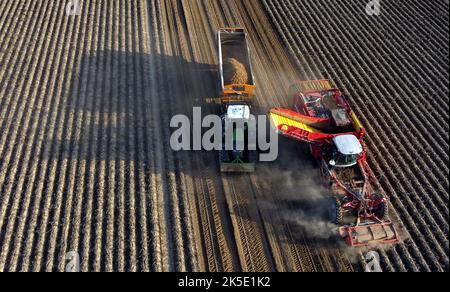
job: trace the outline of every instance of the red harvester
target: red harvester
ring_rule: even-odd
[[[312,154],[319,163],[321,176],[332,192],[330,213],[332,221],[340,226],[339,233],[350,246],[358,247],[376,244],[394,244],[400,241],[398,233],[389,218],[388,209],[388,198],[383,195],[374,187],[373,178],[367,166],[365,145],[363,139],[365,130],[345,99],[339,89],[334,88],[329,80],[314,80],[316,81],[297,82],[292,87],[295,93],[294,98],[294,110],[276,108],[271,110],[270,116],[279,133],[289,138],[310,144]]]

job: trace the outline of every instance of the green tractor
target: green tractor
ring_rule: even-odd
[[[256,167],[257,159],[257,153],[255,145],[249,141],[250,137],[255,135],[255,129],[250,129],[249,125],[251,124],[256,125],[256,122],[251,120],[255,118],[251,116],[249,106],[242,104],[236,104],[232,105],[228,105],[227,112],[222,118],[223,124],[223,139],[224,143],[223,148],[220,152],[220,162],[221,172],[254,172]],[[226,134],[226,123],[233,128],[232,136],[233,140],[233,146],[231,150],[225,148]],[[234,128],[234,121],[240,121],[239,125]]]

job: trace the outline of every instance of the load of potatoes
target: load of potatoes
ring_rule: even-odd
[[[225,84],[247,84],[247,83],[249,79],[248,73],[244,64],[243,64],[236,59],[234,58],[229,58],[225,60],[224,67],[224,76]]]

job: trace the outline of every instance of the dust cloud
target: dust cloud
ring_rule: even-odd
[[[337,226],[331,223],[329,213],[331,205],[329,191],[323,185],[320,180],[318,167],[313,162],[307,147],[301,147],[285,141],[279,142],[288,145],[280,145],[280,149],[285,149],[281,154],[276,164],[260,168],[261,176],[267,178],[264,183],[270,188],[277,201],[274,200],[262,202],[261,207],[266,209],[277,216],[279,223],[286,224],[302,229],[303,235],[311,238],[327,240],[336,237]],[[290,148],[293,151],[286,151]]]

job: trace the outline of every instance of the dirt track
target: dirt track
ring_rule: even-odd
[[[263,165],[255,175],[231,176],[223,175],[221,179],[217,178],[218,163],[216,153],[188,153],[195,173],[202,169],[201,175],[193,177],[197,185],[206,184],[206,188],[194,188],[199,212],[200,227],[198,231],[201,235],[197,244],[204,252],[200,265],[200,270],[222,271],[239,270],[252,271],[353,270],[353,267],[345,255],[329,246],[325,248],[312,247],[294,228],[279,212],[295,212],[292,206],[276,209],[276,205],[288,197],[294,198],[296,194],[290,189],[291,194],[278,194],[282,186],[262,183],[271,180],[273,175],[269,170],[273,165]],[[287,89],[297,73],[265,16],[261,5],[254,1],[162,1],[163,23],[169,23],[166,32],[172,42],[167,45],[169,55],[180,55],[185,60],[195,63],[197,68],[181,77],[181,81],[189,77],[181,97],[175,97],[175,100],[184,99],[187,103],[182,113],[194,106],[203,106],[204,113],[217,113],[218,108],[205,104],[204,99],[217,93],[217,75],[216,70],[205,71],[202,64],[217,64],[215,33],[219,27],[230,26],[245,26],[251,39],[254,69],[258,86],[258,100],[260,113],[264,113],[267,107],[287,102],[288,94]],[[205,176],[217,177],[205,181]],[[193,88],[191,93],[188,87],[191,83]],[[308,179],[299,175],[298,180]],[[178,46],[179,50],[169,51]],[[285,171],[286,175],[294,175]]]
[[[0,271],[65,270],[65,253],[72,251],[80,252],[82,271],[101,271],[352,271],[361,269],[354,255],[327,238],[327,226],[311,211],[320,211],[322,194],[315,187],[315,170],[306,147],[282,140],[280,147],[282,152],[277,163],[260,165],[256,174],[248,175],[219,175],[217,154],[202,152],[173,152],[169,150],[169,120],[175,114],[191,114],[193,106],[202,106],[203,114],[217,113],[217,106],[206,103],[206,99],[217,95],[217,65],[215,31],[222,26],[244,26],[249,34],[258,94],[257,111],[263,113],[271,106],[288,106],[290,98],[287,89],[293,80],[320,77],[321,67],[316,67],[323,54],[297,65],[285,47],[291,42],[292,57],[306,49],[293,46],[301,41],[283,33],[285,22],[277,13],[294,9],[276,7],[275,1],[230,0],[82,1],[81,16],[69,17],[64,14],[65,1],[3,1],[0,8],[0,128]],[[409,218],[403,214],[413,208],[411,200],[420,198],[416,191],[413,198],[396,194],[393,203],[404,220],[413,237],[406,245],[381,253],[385,270],[448,270],[448,223],[440,222],[448,216],[448,191],[448,179],[440,175],[429,180],[420,172],[418,181],[397,192],[410,192],[414,189],[432,194],[423,202],[440,207],[438,214],[425,213],[423,218]],[[373,136],[370,147],[375,149],[371,159],[375,173],[382,174],[381,169],[388,169],[391,179],[381,180],[382,187],[389,191],[397,172],[388,164],[393,158],[388,156],[381,165],[373,162],[387,151],[376,149],[377,141],[386,137]],[[431,154],[440,157],[431,163],[442,167],[448,159],[444,145],[448,145],[448,129],[441,125],[436,143],[445,142],[419,161],[418,167],[425,166]],[[419,231],[430,232],[425,223],[442,223],[429,241],[414,237]],[[413,158],[407,154],[414,146],[407,144],[399,153],[409,160],[398,166],[404,169]],[[361,101],[355,100],[359,115],[369,114],[364,121],[366,126],[374,117],[359,107]],[[448,120],[448,106],[438,99],[442,115]],[[280,26],[272,25],[267,15],[279,20]],[[417,127],[438,126],[440,119],[424,126],[418,123]],[[370,133],[385,133],[374,125]],[[398,111],[395,103],[386,114]],[[306,221],[315,228],[302,228]],[[341,83],[337,74],[331,77]],[[417,227],[410,220],[419,220]]]

